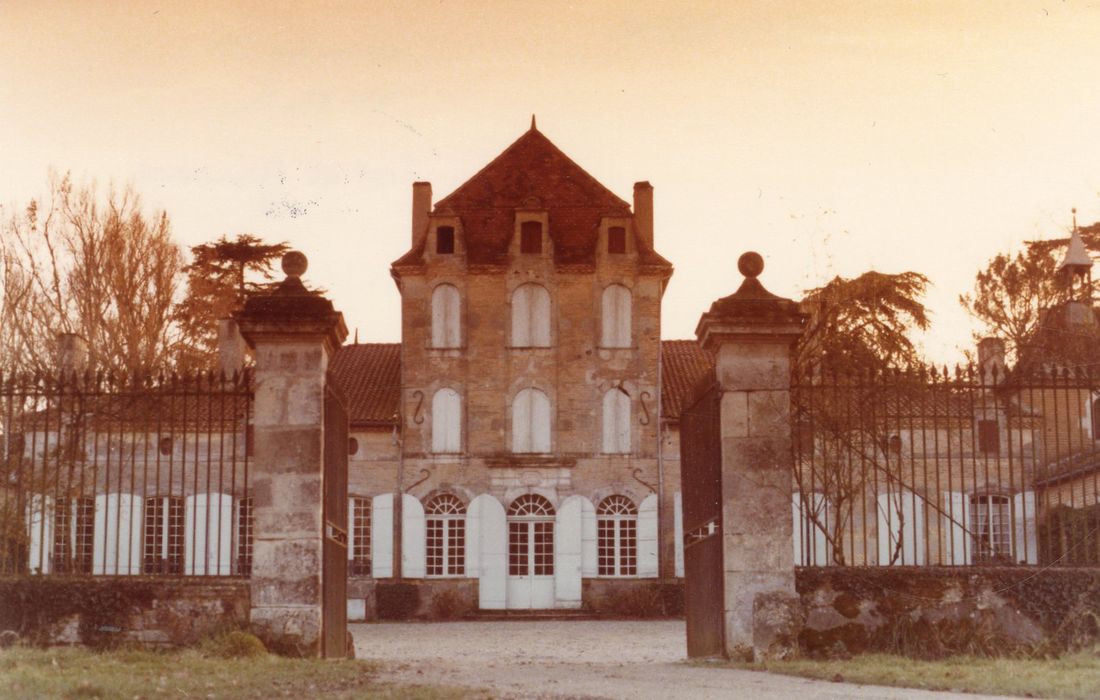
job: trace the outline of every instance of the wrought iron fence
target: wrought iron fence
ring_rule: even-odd
[[[240,576],[250,573],[252,516],[249,482],[251,447],[252,384],[249,372],[229,376],[210,374],[117,377],[93,373],[46,376],[0,376],[0,574],[83,575]]]
[[[1004,371],[999,365],[948,370],[832,373],[813,368],[796,376],[793,387],[792,430],[795,494],[792,504],[795,558],[797,565],[1100,565],[1100,377],[1081,371],[1047,367],[1028,373]]]

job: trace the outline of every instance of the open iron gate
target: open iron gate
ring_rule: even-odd
[[[322,620],[323,624],[322,655],[327,658],[344,658],[349,656],[347,625],[347,594],[348,508],[347,485],[348,459],[348,417],[344,397],[330,379],[326,384],[324,408],[324,498],[323,516],[324,528],[322,582]]]
[[[681,441],[685,582],[685,609],[689,657],[717,656],[724,653],[723,588],[723,556],[721,530],[721,490],[720,391],[715,384],[692,405],[681,413]]]

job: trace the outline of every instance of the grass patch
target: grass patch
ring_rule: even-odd
[[[204,654],[201,649],[167,652],[124,650],[97,652],[81,648],[40,649],[14,647],[0,651],[0,695],[6,698],[53,698],[63,700],[121,700],[165,698],[201,698],[208,699],[239,698],[321,698],[339,700],[365,697],[428,700],[474,697],[485,697],[485,693],[437,686],[393,686],[375,681],[377,665],[366,661],[334,661],[291,659],[266,654],[225,658]]]
[[[995,658],[957,656],[941,660],[916,660],[898,656],[873,654],[859,655],[847,660],[816,660],[800,659],[756,664],[737,662],[726,662],[730,667],[771,672],[830,681],[912,688],[1030,697],[1080,699],[1096,699],[1100,683],[1100,654],[1080,652],[1055,659]]]

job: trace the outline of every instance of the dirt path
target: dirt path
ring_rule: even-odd
[[[817,681],[765,673],[684,665],[684,623],[680,621],[542,621],[526,622],[389,623],[352,625],[358,658],[386,661],[383,679],[399,683],[429,683],[492,689],[506,697],[539,698],[690,698],[694,700],[743,697],[763,700],[868,698],[910,700],[957,697],[975,700],[988,696],[954,694]]]

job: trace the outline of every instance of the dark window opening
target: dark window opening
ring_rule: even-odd
[[[608,254],[626,254],[626,230],[622,227],[613,227],[608,230]]]
[[[455,236],[454,227],[437,227],[436,234],[436,254],[453,254],[455,245]]]
[[[524,254],[541,254],[542,250],[542,227],[541,222],[531,221],[521,223],[521,241],[520,252]]]
[[[357,439],[351,436],[348,441],[348,453],[350,457],[356,455],[359,449],[359,444]]]
[[[158,448],[159,454],[166,456],[171,455],[173,447],[173,442],[172,438],[166,436],[159,439]]]
[[[999,434],[997,421],[993,420],[980,420],[978,423],[978,434],[979,450],[983,453],[995,453],[999,452]]]

